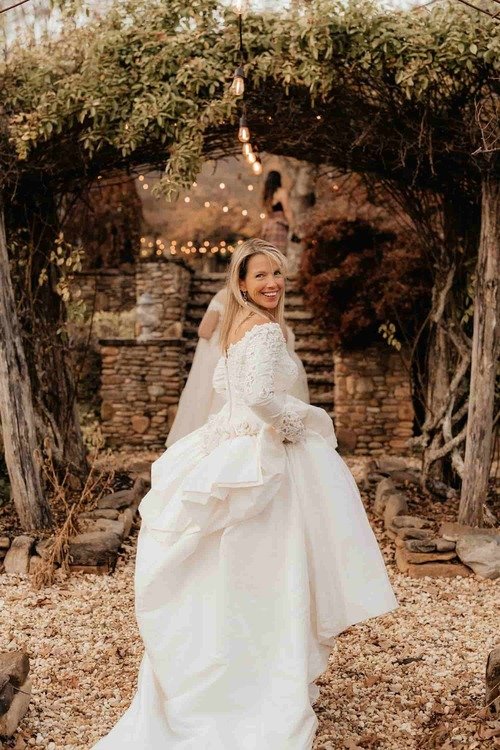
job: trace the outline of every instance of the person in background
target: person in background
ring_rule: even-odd
[[[268,173],[265,181],[263,195],[263,205],[266,212],[266,218],[263,223],[261,234],[261,238],[272,244],[286,254],[290,229],[294,225],[293,214],[291,210],[287,191],[282,187],[281,174],[277,171],[273,170]]]
[[[224,403],[224,397],[213,388],[212,381],[214,371],[218,360],[221,355],[219,338],[220,330],[220,323],[224,310],[226,298],[226,290],[222,289],[211,300],[198,328],[199,339],[188,378],[180,398],[177,413],[165,445],[169,447],[186,435],[204,425],[208,418],[220,410]],[[286,332],[287,347],[298,368],[298,376],[290,390],[290,395],[310,404],[307,376],[302,362],[295,351],[295,337],[291,328],[287,325]]]

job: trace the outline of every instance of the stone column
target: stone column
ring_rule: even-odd
[[[141,447],[153,450],[162,450],[174,417],[183,382],[185,347],[185,340],[181,338],[165,338],[143,341],[123,339],[101,340],[102,366],[101,389],[100,393],[102,400],[101,408],[102,430],[107,446],[120,449],[136,449]]]
[[[339,439],[355,454],[378,455],[386,453],[405,454],[409,452],[407,441],[413,434],[413,422],[414,416],[409,375],[404,368],[400,355],[381,345],[370,347],[362,351],[337,351],[334,356],[334,420]]]
[[[158,319],[157,335],[161,338],[177,337],[182,336],[183,327],[193,271],[188,265],[181,260],[162,258],[151,260],[140,261],[137,266],[136,277],[136,297],[138,301],[144,293],[150,295],[152,307]],[[140,337],[142,332],[139,327],[137,333]]]

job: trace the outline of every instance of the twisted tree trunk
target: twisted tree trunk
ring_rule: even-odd
[[[476,276],[476,291],[474,309],[474,323],[471,376],[464,471],[458,521],[475,526],[481,526],[483,519],[483,507],[486,500],[491,462],[494,400],[496,371],[500,347],[500,293],[499,289],[500,269],[500,181],[492,174],[488,174],[483,181],[482,196],[482,220]]]
[[[39,465],[35,457],[37,442],[31,385],[22,343],[10,273],[4,226],[3,207],[0,200],[0,412],[3,434],[6,462],[11,484],[14,503],[23,529],[27,531],[50,527],[52,522],[50,507],[43,493]]]

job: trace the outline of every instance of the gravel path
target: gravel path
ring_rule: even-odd
[[[450,721],[452,741],[447,745],[442,738],[428,747],[468,749],[500,747],[478,739],[477,723],[463,720],[481,707],[484,693],[484,671],[487,653],[499,640],[498,583],[473,577],[453,580],[410,579],[397,572],[392,563],[392,544],[379,536],[400,606],[397,612],[350,629],[340,636],[327,673],[321,678],[321,696],[316,706],[320,723],[314,750],[353,750],[370,747],[379,750],[421,750],[436,727]],[[17,735],[4,747],[33,747],[54,750],[88,750],[114,723],[129,704],[135,685],[142,649],[133,614],[133,565],[135,546],[133,540],[121,556],[115,575],[107,577],[75,575],[39,592],[33,591],[28,580],[12,576],[0,575],[0,650],[20,648],[30,653],[34,687],[31,705]]]

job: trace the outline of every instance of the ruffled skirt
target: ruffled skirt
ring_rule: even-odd
[[[350,625],[393,610],[396,602],[376,540],[370,527],[353,478],[335,449],[329,419],[319,409],[301,404],[308,437],[301,444],[284,444],[270,427],[227,430],[208,448],[205,427],[180,440],[153,464],[152,488],[140,505],[142,524],[138,545],[135,583],[137,620],[145,648],[137,692],[129,709],[107,737],[97,743],[98,750],[311,750],[317,723],[311,704],[318,695],[314,680],[324,671],[336,636]]]

